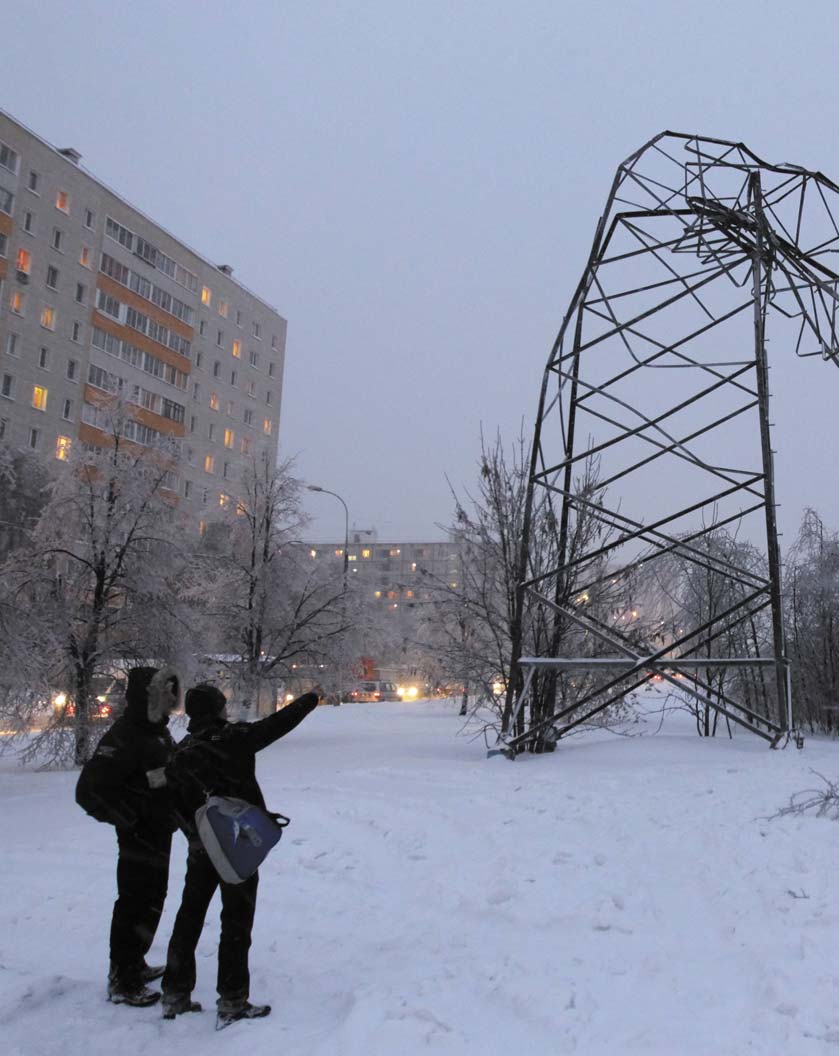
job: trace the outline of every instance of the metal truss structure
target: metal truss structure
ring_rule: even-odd
[[[837,328],[839,229],[839,187],[822,175],[791,164],[768,165],[740,143],[663,131],[619,166],[584,271],[546,365],[535,423],[508,691],[499,749],[512,755],[545,736],[554,740],[656,677],[776,745],[792,727],[789,671],[785,648],[769,410],[768,323],[775,342],[796,355],[838,360]],[[674,558],[730,585],[727,607],[656,638],[584,604],[601,583],[627,577]],[[555,641],[566,640],[561,628],[574,628],[590,644],[582,656],[523,655],[525,611],[536,605],[555,622]],[[706,681],[715,666],[758,669],[772,706],[759,711]],[[758,615],[771,625],[771,650],[751,648],[738,655],[713,655],[709,642],[732,639],[732,629]],[[531,551],[533,524],[547,506],[556,521],[558,560],[553,568],[534,568]],[[589,688],[573,697],[554,691],[548,711],[534,714],[534,685],[549,677],[556,686],[582,668]],[[722,530],[751,541],[762,560],[743,563],[715,551],[708,541]],[[595,461],[598,477],[595,492],[581,471]],[[580,537],[591,540],[582,551],[571,546]],[[599,531],[579,533],[583,519]]]

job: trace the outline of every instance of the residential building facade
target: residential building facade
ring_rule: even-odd
[[[118,396],[126,411],[125,437],[146,447],[169,437],[177,442],[166,489],[196,523],[237,496],[237,482],[252,457],[276,463],[287,323],[276,310],[236,281],[229,266],[210,263],[81,168],[76,150],[55,148],[0,110],[0,439],[39,452],[44,459],[67,460],[75,445],[106,445],[106,407]]]

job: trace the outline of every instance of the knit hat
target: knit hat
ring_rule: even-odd
[[[214,717],[220,714],[226,704],[226,698],[220,689],[210,683],[202,683],[188,690],[185,699],[185,710],[188,717],[194,719]]]
[[[129,670],[126,691],[126,701],[128,705],[145,709],[147,703],[149,686],[158,669],[151,667],[136,667]]]

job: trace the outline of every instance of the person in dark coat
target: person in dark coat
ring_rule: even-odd
[[[94,819],[115,826],[118,846],[117,877],[117,898],[114,904],[110,934],[109,1000],[115,1003],[143,1007],[154,1003],[161,996],[145,984],[161,976],[164,969],[147,965],[145,959],[157,930],[167,892],[171,837],[177,826],[165,780],[165,768],[172,758],[175,744],[167,728],[169,714],[179,701],[179,678],[173,670],[140,667],[129,670],[124,711],[102,737],[93,755],[80,774],[75,799]]]
[[[200,1011],[200,1006],[190,998],[196,979],[195,951],[214,891],[220,887],[222,909],[217,981],[218,1027],[240,1019],[261,1017],[270,1013],[270,1005],[252,1005],[249,1000],[249,974],[248,959],[256,902],[258,873],[238,885],[221,881],[200,841],[195,824],[195,811],[205,802],[207,795],[233,796],[265,809],[265,802],[255,774],[255,754],[291,731],[318,705],[318,695],[309,692],[275,713],[255,723],[227,721],[225,695],[211,684],[201,684],[187,691],[184,708],[190,719],[187,738],[180,742],[167,773],[179,822],[189,842],[187,869],[181,903],[168,948],[166,967],[162,982],[164,1018],[171,1019],[184,1012]]]

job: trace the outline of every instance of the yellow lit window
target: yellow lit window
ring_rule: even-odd
[[[412,562],[411,565],[411,572],[415,572],[417,568],[417,566],[416,562]]]
[[[10,304],[11,310],[16,314],[20,315],[24,314],[25,304],[25,296],[20,290],[14,290],[11,297]]]
[[[452,581],[450,585],[451,585],[451,588],[457,588],[457,583],[456,581]]]
[[[351,562],[353,562],[357,561],[357,555],[353,554],[349,554],[347,559]]]
[[[361,555],[363,559],[369,559],[371,555],[371,553],[370,549],[364,549],[361,551]]]
[[[241,358],[241,340],[237,339],[233,339],[232,352],[233,356],[237,358]]]
[[[230,496],[220,492],[219,499],[219,505],[223,508],[227,508],[231,501]]]
[[[46,410],[48,394],[48,390],[41,386],[35,385],[33,389],[32,406],[36,409],[42,411]]]
[[[310,557],[314,560],[317,556],[317,550],[314,549],[310,549]]]
[[[269,418],[265,418],[263,424],[263,431],[265,435],[272,435],[272,420]]]
[[[209,287],[203,286],[201,296],[201,301],[203,305],[207,306],[211,305],[212,299],[212,293]]]
[[[90,257],[91,251],[89,247],[83,246],[81,250],[79,261],[80,264],[85,267],[90,267]]]
[[[41,318],[40,320],[42,327],[52,330],[55,330],[55,310],[52,306],[44,305],[42,309]]]
[[[391,590],[392,591],[388,591],[387,595],[388,599],[394,599],[398,597],[399,596],[397,591]]]
[[[65,436],[58,436],[56,440],[56,446],[55,455],[57,459],[65,461],[69,458],[72,446],[72,438]]]
[[[232,449],[234,446],[235,439],[234,436],[234,431],[231,429],[225,429],[224,434],[224,447]]]
[[[218,313],[223,317],[227,318],[229,310],[229,306],[227,302],[221,300],[218,305]]]
[[[211,393],[209,405],[212,410],[218,411],[220,406],[218,394],[214,392]]]
[[[405,597],[408,598],[413,598],[414,596],[414,592],[408,589],[405,593]]]
[[[389,552],[389,556],[393,557],[398,556],[400,555],[401,551],[400,549],[391,549]]]
[[[206,528],[206,523],[202,520],[200,520],[198,525],[199,535],[202,536],[204,535]]]
[[[16,266],[17,271],[30,274],[31,270],[31,252],[25,249],[21,248],[17,251]]]
[[[56,197],[56,207],[62,211],[69,212],[69,193],[63,190],[58,190]]]
[[[214,456],[211,454],[206,454],[204,462],[204,469],[206,473],[210,474],[214,473]]]
[[[335,556],[339,557],[343,556],[343,549],[336,549],[335,552]]]
[[[374,591],[374,597],[378,599],[381,598],[382,594],[382,590],[376,590],[378,591]]]

